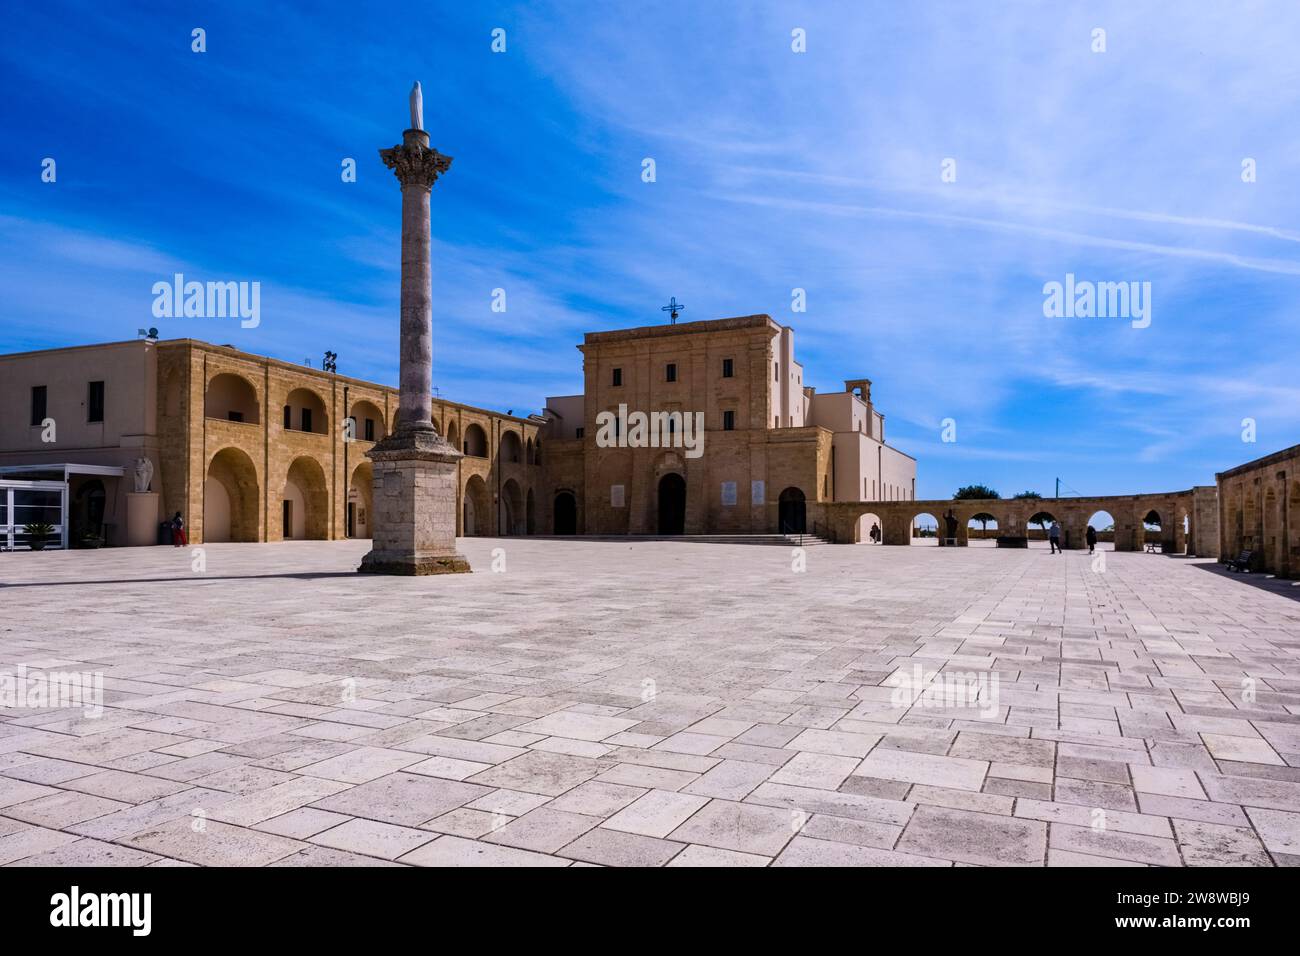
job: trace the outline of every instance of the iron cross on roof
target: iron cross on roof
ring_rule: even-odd
[[[670,322],[674,324],[678,318],[679,312],[684,310],[686,306],[676,303],[675,296],[672,296],[668,305],[661,307],[661,311],[665,311],[670,313]]]

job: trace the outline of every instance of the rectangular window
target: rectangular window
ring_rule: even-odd
[[[283,429],[292,429],[292,409],[290,405],[285,405],[283,408]]]
[[[677,381],[677,367],[675,363],[668,363],[666,367],[666,381],[671,383]]]
[[[614,368],[612,372],[612,385],[616,387],[622,386],[622,368]]]
[[[370,418],[365,419],[364,432],[364,440],[369,441],[375,441],[375,421]]]
[[[723,413],[723,430],[732,431],[735,427],[735,412],[732,410],[725,410]]]
[[[779,414],[778,416],[774,416],[774,427],[779,428]]]
[[[774,362],[774,381],[779,382],[779,364]]]
[[[101,381],[93,381],[88,383],[88,398],[87,402],[88,412],[88,422],[95,423],[103,423],[104,416],[105,383]]]
[[[726,378],[730,378],[734,376],[734,363],[732,358],[725,358],[722,362],[722,377]]]
[[[579,427],[575,429],[575,437],[578,439],[583,439],[585,432],[585,427]]]
[[[312,410],[309,408],[303,408],[301,411],[301,429],[305,432],[312,432]]]
[[[47,416],[47,386],[33,386],[31,390],[31,418],[30,425],[40,427]]]

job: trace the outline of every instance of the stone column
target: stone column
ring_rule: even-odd
[[[431,421],[432,391],[432,308],[430,248],[430,193],[433,183],[448,170],[452,160],[429,147],[429,135],[421,129],[407,129],[401,145],[379,151],[381,158],[401,183],[402,205],[399,407],[393,432],[365,453],[373,460],[372,547],[358,570],[362,572],[413,575],[470,572],[466,559],[456,551],[457,463],[462,456],[438,434]]]

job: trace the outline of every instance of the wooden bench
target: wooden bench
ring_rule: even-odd
[[[1254,554],[1253,550],[1243,550],[1238,557],[1227,562],[1227,567],[1229,571],[1250,573],[1252,567]]]

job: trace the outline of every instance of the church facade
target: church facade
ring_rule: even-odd
[[[819,394],[803,381],[804,369],[794,356],[794,331],[763,314],[750,316],[588,333],[582,343],[584,394],[548,398],[544,409],[549,518],[554,533],[619,534],[724,534],[817,532],[809,505],[837,501],[907,500],[915,498],[916,460],[885,443],[884,416],[874,405],[868,378],[847,380],[843,391]],[[637,433],[638,415],[644,416],[648,425]]]

